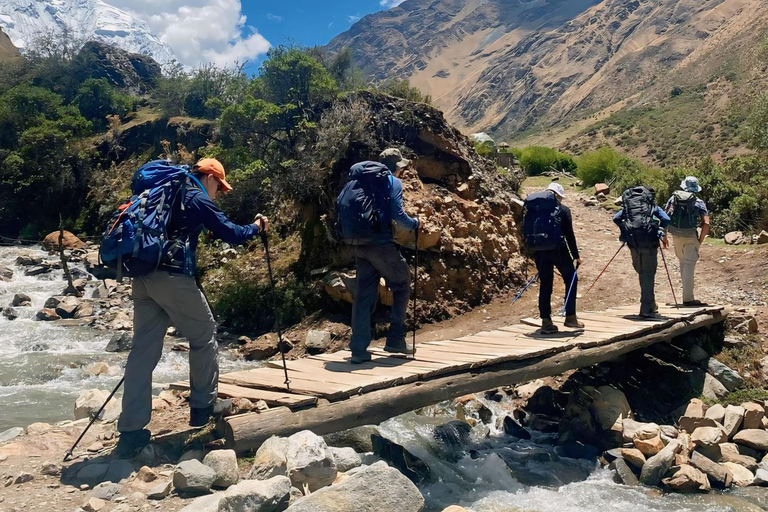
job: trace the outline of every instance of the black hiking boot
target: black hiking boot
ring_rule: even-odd
[[[552,322],[551,318],[542,318],[542,326],[540,330],[541,334],[554,334],[558,332],[558,327]]]
[[[149,442],[151,435],[150,431],[146,429],[131,431],[121,433],[116,446],[112,453],[116,458],[123,459],[131,459],[139,453]]]
[[[351,364],[360,364],[371,361],[372,357],[369,352],[365,352],[361,354],[353,354],[349,360]]]
[[[706,304],[698,300],[694,300],[690,301],[687,301],[682,303],[683,308],[684,307],[698,307],[705,306]]]
[[[410,355],[414,354],[414,348],[408,345],[403,339],[398,342],[390,343],[388,342],[385,344],[384,351],[394,354],[399,354]]]
[[[579,321],[577,315],[566,316],[564,323],[565,327],[580,329],[584,329],[585,325],[584,323]]]
[[[190,418],[189,423],[190,427],[197,428],[201,428],[207,425],[209,421],[213,414],[213,405],[208,407],[200,408],[190,407]]]

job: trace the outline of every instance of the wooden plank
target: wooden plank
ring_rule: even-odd
[[[352,397],[344,401],[333,403],[319,403],[317,407],[309,408],[293,413],[287,408],[278,408],[259,414],[248,414],[225,419],[225,434],[228,446],[241,453],[256,448],[265,440],[273,435],[288,436],[298,431],[308,429],[320,435],[362,425],[379,423],[394,416],[458,396],[479,392],[497,387],[560,374],[568,370],[596,364],[697,329],[723,321],[724,315],[701,315],[690,321],[680,321],[660,331],[619,343],[612,343],[606,346],[587,348],[578,347],[530,362],[512,361],[460,375],[441,377]]]
[[[220,382],[218,385],[218,395],[224,398],[246,398],[252,401],[262,400],[271,406],[277,405],[279,406],[300,407],[317,403],[317,397],[298,395],[285,392],[277,392],[232,385]],[[169,385],[173,389],[189,390],[189,381],[182,381]]]
[[[219,381],[240,386],[274,390],[285,390],[284,375],[279,371],[263,367],[248,371],[236,372],[220,375]],[[343,385],[330,382],[321,382],[295,378],[291,382],[291,393],[325,397],[329,399],[337,399],[353,391],[351,385]]]

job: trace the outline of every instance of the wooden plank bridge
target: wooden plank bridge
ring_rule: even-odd
[[[676,337],[689,331],[724,321],[726,312],[722,306],[688,308],[660,307],[660,318],[649,320],[633,316],[639,306],[624,306],[597,312],[578,313],[586,328],[578,330],[564,327],[562,318],[554,319],[561,331],[555,335],[543,335],[539,332],[540,320],[526,319],[520,324],[449,340],[418,343],[416,358],[397,357],[374,349],[372,362],[356,365],[349,364],[350,351],[342,351],[287,361],[291,391],[285,389],[283,368],[278,360],[258,368],[219,375],[219,396],[238,397],[266,401],[270,410],[226,418],[224,427],[228,445],[240,452],[257,447],[271,435],[285,436],[307,428],[320,435],[366,424],[374,424],[415,409],[467,394],[553,375],[615,358],[625,353]],[[188,388],[187,381],[172,385],[180,389]]]

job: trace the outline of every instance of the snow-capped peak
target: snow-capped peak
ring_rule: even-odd
[[[168,64],[174,60],[174,55],[170,47],[155,37],[146,23],[100,0],[1,0],[0,5],[0,28],[7,33],[14,45],[23,49],[33,42],[39,36],[53,31],[60,32],[67,30],[79,40],[96,40],[116,46],[127,51],[150,56],[162,65]]]

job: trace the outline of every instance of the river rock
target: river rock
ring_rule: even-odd
[[[133,323],[130,317],[127,313],[120,311],[116,316],[112,322],[110,328],[118,331],[122,330],[127,331],[132,329]]]
[[[360,453],[367,453],[373,451],[373,445],[371,439],[371,435],[381,435],[378,427],[372,425],[368,425],[354,428],[331,434],[327,434],[323,437],[328,446],[337,447],[349,447]]]
[[[109,392],[96,389],[89,389],[81,392],[74,405],[74,415],[76,420],[85,418],[89,418],[99,410],[109,396]]]
[[[454,420],[447,423],[435,427],[433,434],[434,439],[438,441],[444,448],[455,450],[460,449],[470,442],[471,426],[464,421]]]
[[[112,279],[104,279],[96,289],[95,288],[92,294],[92,298],[97,299],[107,299],[117,288],[117,282]]]
[[[753,472],[757,470],[758,464],[755,458],[745,455],[740,452],[740,446],[734,443],[724,443],[719,446],[719,462],[723,463],[726,462],[732,462],[740,465],[748,469]],[[718,460],[711,456],[709,457],[713,460]]]
[[[0,280],[5,281],[9,281],[12,279],[13,275],[13,270],[7,267],[4,267],[0,266]]]
[[[754,477],[753,485],[762,486],[768,486],[768,470],[760,468],[758,468],[755,474],[755,479]]]
[[[765,411],[764,406],[753,402],[741,404],[745,411],[742,427],[744,429],[759,429],[763,428],[762,421],[765,416]]]
[[[652,439],[659,435],[661,431],[659,426],[655,423],[642,423],[631,420],[624,420],[622,423],[624,430],[623,434],[627,442],[638,440],[645,440]]]
[[[676,492],[686,493],[701,492],[709,492],[710,486],[707,476],[702,472],[691,465],[683,464],[677,470],[672,477],[663,479],[663,482],[667,487]]]
[[[661,434],[669,438],[674,439],[678,437],[680,433],[676,427],[669,425],[661,425],[660,428]]]
[[[456,505],[452,505],[442,510],[442,512],[469,512],[466,508]]]
[[[136,480],[145,483],[150,483],[156,481],[160,476],[151,468],[147,466],[142,466],[137,473]]]
[[[96,362],[86,367],[85,371],[87,374],[92,376],[107,375],[109,374],[110,368],[108,364],[104,362]]]
[[[721,489],[729,488],[732,484],[733,478],[732,473],[724,466],[715,462],[695,450],[690,457],[690,464],[707,475],[712,486]]]
[[[688,358],[690,362],[697,366],[702,368],[706,367],[707,363],[711,356],[702,348],[697,345],[695,345],[690,349]]]
[[[305,483],[312,492],[331,484],[336,479],[337,469],[333,455],[323,439],[310,431],[306,430],[296,433],[288,438],[288,447],[286,452],[287,466],[287,473],[293,485],[301,489]]]
[[[58,320],[61,318],[54,310],[47,308],[43,308],[37,312],[36,317],[37,320],[46,321],[51,321]]]
[[[646,461],[646,458],[642,452],[637,449],[624,448],[620,449],[621,457],[626,460],[626,462],[637,468],[642,468]]]
[[[217,493],[197,498],[190,504],[181,509],[179,512],[219,512],[219,505],[220,501],[223,496],[223,493]]]
[[[512,417],[508,415],[504,417],[503,424],[504,431],[506,434],[517,438],[526,440],[531,439],[531,434],[523,427]]]
[[[723,423],[725,415],[725,408],[719,404],[715,404],[706,411],[705,417],[713,420],[718,423]]]
[[[305,342],[305,348],[312,353],[321,353],[326,351],[330,346],[332,341],[332,337],[330,332],[322,330],[309,330],[306,335]]]
[[[421,459],[414,455],[402,446],[387,439],[382,436],[372,435],[373,447],[373,453],[382,459],[389,462],[404,475],[414,483],[419,483],[429,480],[431,476],[431,470],[427,464]]]
[[[362,465],[362,457],[354,449],[347,447],[343,448],[329,447],[329,449],[333,455],[337,467],[337,471],[346,472]]]
[[[214,470],[207,466],[196,460],[188,460],[177,465],[173,475],[173,484],[174,488],[183,493],[207,493],[210,489],[216,479],[216,474]]]
[[[424,498],[414,484],[397,470],[388,466],[385,462],[380,461],[359,471],[335,485],[321,489],[297,501],[287,509],[287,512],[377,512],[386,511],[409,512],[421,512],[424,507]]]
[[[628,486],[635,486],[639,485],[638,478],[623,458],[619,457],[610,464],[610,468],[614,470],[620,482]]]
[[[678,423],[679,428],[683,431],[688,433],[692,433],[696,428],[703,427],[717,427],[718,423],[711,419],[703,417],[692,417],[684,416],[679,418]]]
[[[89,463],[79,469],[76,478],[79,483],[84,483],[92,486],[105,481],[105,477],[110,465],[109,463]]]
[[[131,333],[127,332],[122,332],[120,333],[116,333],[112,336],[105,349],[106,352],[122,352],[131,350],[133,344],[132,337]]]
[[[241,350],[246,360],[250,361],[267,359],[275,355],[279,352],[278,341],[272,334],[266,334],[248,343],[241,348]]]
[[[216,477],[213,483],[214,487],[228,487],[235,484],[239,481],[239,472],[236,454],[234,450],[215,450],[208,453],[203,460],[203,464],[209,467],[215,471]]]
[[[3,308],[2,313],[5,318],[12,321],[12,320],[16,320],[19,316],[19,314],[15,308],[11,307],[5,307],[7,308]]]
[[[725,432],[729,439],[732,439],[734,435],[738,432],[742,424],[745,411],[743,407],[732,405],[728,405],[725,409],[723,424]]]
[[[26,276],[33,277],[52,272],[52,267],[49,263],[36,266],[32,267],[25,270],[24,275]]]
[[[694,418],[701,418],[705,417],[705,414],[708,407],[701,399],[694,398],[689,401],[683,416]]]
[[[92,302],[84,301],[79,304],[76,309],[74,314],[74,318],[77,319],[88,318],[94,315],[94,308]]]
[[[173,484],[171,480],[167,480],[169,481],[159,483],[153,486],[148,490],[147,495],[147,499],[156,500],[161,500],[167,497],[170,493],[173,487]]]
[[[104,500],[94,497],[90,497],[82,507],[85,512],[98,512],[102,510],[106,506],[106,502]]]
[[[288,447],[288,439],[275,436],[272,436],[263,443],[256,452],[252,468],[248,476],[248,480],[265,480],[280,475],[287,475],[287,465],[286,454]]]
[[[31,306],[31,301],[32,301],[31,297],[25,294],[21,293],[16,293],[13,298],[11,304],[12,307],[24,307]]]
[[[725,397],[728,393],[728,389],[719,381],[708,373],[704,377],[704,383],[702,391],[702,395],[709,400],[716,401]]]
[[[44,248],[49,251],[59,251],[62,245],[64,249],[73,250],[81,249],[85,247],[85,243],[72,233],[68,231],[64,230],[61,244],[59,243],[60,231],[55,231],[47,235],[42,242]]]
[[[107,501],[112,501],[121,493],[121,488],[119,484],[105,481],[96,485],[88,494],[88,496]]]
[[[633,442],[635,447],[647,457],[651,457],[659,453],[664,447],[663,441],[658,433],[655,437],[648,439],[635,439]]]
[[[249,480],[241,482],[231,487],[223,493],[219,503],[218,512],[276,512],[284,510],[287,506],[290,498],[291,484],[289,479],[285,476],[276,476],[270,479],[261,481],[257,480]]]
[[[675,461],[675,455],[680,451],[681,447],[680,442],[676,440],[671,442],[658,453],[647,460],[642,469],[639,480],[643,485],[652,486],[658,485],[665,473],[671,468]]]
[[[21,427],[12,427],[0,433],[0,443],[4,443],[11,440],[16,438],[24,433],[24,429]]]
[[[733,438],[734,442],[763,452],[768,451],[768,432],[761,429],[745,429],[737,433]]]
[[[708,373],[710,374],[723,384],[729,391],[734,391],[744,385],[743,377],[736,371],[714,358],[708,360]]]
[[[76,301],[67,300],[66,301],[62,301],[56,306],[55,310],[56,314],[65,319],[73,318],[77,309],[79,305]]]
[[[719,444],[728,440],[723,430],[717,427],[698,427],[691,435],[691,441],[697,446],[710,446]]]
[[[731,245],[737,245],[745,243],[746,239],[742,231],[734,231],[728,233],[724,236],[724,240],[726,244]]]
[[[624,393],[621,391],[610,386],[601,386],[595,389],[585,385],[584,389],[592,399],[589,409],[592,414],[595,418],[603,431],[609,431],[616,422],[622,422],[626,418],[630,418],[632,413],[631,408]]]
[[[754,476],[752,472],[741,465],[731,462],[726,462],[722,464],[733,474],[733,484],[739,487],[746,487],[752,485],[754,480]]]

